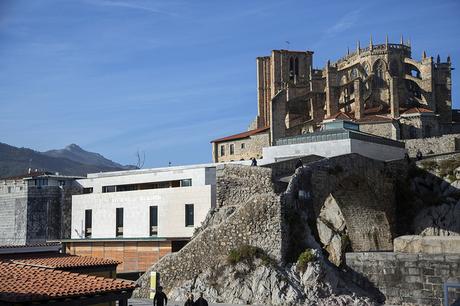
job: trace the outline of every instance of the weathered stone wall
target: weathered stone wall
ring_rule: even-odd
[[[282,239],[284,230],[282,219],[282,207],[280,197],[273,192],[273,185],[271,181],[271,169],[266,168],[235,165],[223,165],[217,167],[217,208],[224,209],[230,206],[235,207],[235,211],[229,216],[219,222],[210,224],[196,235],[187,245],[178,252],[164,257],[147,271],[138,281],[141,287],[135,295],[142,297],[148,296],[148,289],[150,285],[150,271],[160,272],[162,286],[170,290],[179,285],[185,280],[192,280],[205,270],[225,264],[230,251],[242,245],[252,245],[263,249],[268,255],[277,260],[281,260],[284,248]]]
[[[346,253],[346,265],[353,271],[354,279],[362,288],[367,288],[370,290],[378,290],[385,296],[385,304],[414,306],[443,305],[443,283],[447,282],[456,283],[460,282],[460,254],[419,254],[384,252],[374,252],[370,253]],[[449,291],[449,301],[451,303],[460,298],[460,289]]]
[[[438,154],[445,153],[454,152],[459,149],[460,134],[449,134],[438,137],[436,137],[417,139],[412,139],[402,140],[406,143],[406,148],[410,156],[415,156],[417,151],[420,150],[424,155],[431,154]]]
[[[17,244],[26,244],[27,210],[27,184],[21,180],[5,180],[1,182],[0,191],[0,245]]]
[[[219,207],[230,205],[241,205],[248,201],[252,197],[257,194],[269,193],[273,191],[272,170],[268,168],[243,166],[243,165],[224,164],[226,165],[217,165],[216,170],[216,206]]]
[[[397,140],[401,138],[400,137],[399,125],[396,121],[394,122],[378,122],[360,123],[359,127],[360,131],[371,134],[379,136]]]
[[[396,219],[395,212],[394,183],[394,167],[382,162],[371,159],[355,154],[347,154],[311,163],[296,171],[288,187],[292,194],[303,192],[310,195],[315,219],[319,216],[322,208],[330,195],[334,197],[344,217],[352,249],[356,251],[383,250],[393,250],[392,240],[395,230],[395,223]]]
[[[267,131],[257,134],[251,136],[247,138],[231,140],[223,142],[219,142],[213,145],[215,152],[213,152],[214,162],[228,162],[233,161],[248,160],[252,158],[258,159],[262,158],[262,148],[270,145],[269,136],[269,131]],[[225,147],[224,148],[224,155],[221,155],[221,146]],[[233,153],[231,154],[230,146],[233,146]]]

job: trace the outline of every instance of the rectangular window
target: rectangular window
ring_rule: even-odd
[[[186,227],[190,226],[194,226],[194,205],[192,204],[186,204],[185,207],[185,225]]]
[[[185,179],[181,180],[181,187],[187,187],[192,186],[192,179]]]
[[[85,210],[85,231],[84,233],[85,237],[91,237],[92,233],[92,210],[88,209],[89,210]]]
[[[230,144],[230,155],[233,155],[234,153],[234,144]]]
[[[93,188],[91,187],[87,187],[89,188],[83,188],[83,194],[88,194],[93,193]]]
[[[150,236],[156,236],[158,233],[158,206],[150,206]]]
[[[220,156],[224,156],[225,154],[225,147],[226,146],[222,145],[220,147]]]
[[[7,188],[8,192],[8,193],[12,193],[13,189],[13,187],[9,187]]]
[[[115,192],[116,190],[116,186],[103,186],[102,188],[102,192],[104,193]]]
[[[123,208],[116,208],[116,236],[118,237],[123,236]]]
[[[245,143],[241,143],[241,149],[245,149]]]

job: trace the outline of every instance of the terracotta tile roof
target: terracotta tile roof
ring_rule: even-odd
[[[393,120],[392,118],[387,116],[381,115],[367,115],[360,119],[358,119],[355,121],[359,123],[376,122],[392,122]]]
[[[236,134],[222,138],[217,139],[210,141],[213,142],[220,142],[232,140],[241,139],[249,137],[253,135],[267,131],[270,128],[268,127],[263,127],[265,128],[261,128],[248,131],[242,133]]]
[[[87,268],[90,267],[111,266],[120,264],[121,262],[115,260],[95,257],[83,256],[79,256],[67,254],[52,254],[11,254],[10,256],[6,256],[0,257],[0,261],[2,260],[25,265],[46,267],[49,268],[61,269],[85,267]]]
[[[350,114],[348,114],[343,112],[339,112],[335,114],[325,118],[325,120],[333,119],[346,120],[353,120],[353,119]]]
[[[15,248],[19,249],[23,248],[40,247],[58,246],[62,246],[60,242],[45,242],[43,243],[28,244],[14,245],[0,245],[0,249],[8,249]]]
[[[432,110],[420,107],[412,107],[405,111],[403,114],[408,114],[425,113],[435,113]]]
[[[114,293],[129,290],[134,290],[136,286],[134,282],[86,275],[51,269],[34,267],[10,263],[0,262],[0,301],[9,302],[29,302],[61,299],[98,295],[109,293]]]

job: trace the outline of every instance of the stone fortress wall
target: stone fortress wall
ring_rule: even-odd
[[[410,139],[404,140],[406,147],[410,156],[415,156],[417,151],[420,150],[423,155],[433,154],[434,153],[438,154],[454,152],[460,150],[460,134],[446,134],[446,135],[435,137],[416,139]]]
[[[439,305],[443,305],[443,284],[447,282],[452,283],[458,283],[460,280],[460,254],[434,254],[424,253],[420,249],[421,253],[383,252],[368,252],[346,253],[346,265],[354,271],[354,281],[364,288],[371,291],[377,289],[384,295],[386,304],[397,305],[416,305],[420,306]],[[460,290],[449,290],[449,304],[460,298]]]

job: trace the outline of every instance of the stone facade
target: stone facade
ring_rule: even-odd
[[[217,139],[212,142],[213,148],[213,162],[226,162],[248,160],[252,158],[261,159],[262,157],[262,148],[270,145],[268,129],[264,129],[252,130],[242,136],[236,135],[230,136],[223,139]]]
[[[328,62],[323,70],[312,69],[313,52],[309,51],[302,52],[283,50],[274,50],[270,57],[261,57],[257,59],[258,85],[258,114],[257,121],[261,126],[271,126],[271,143],[275,142],[278,138],[295,135],[316,129],[325,118],[330,118],[339,113],[346,113],[354,120],[368,124],[385,120],[399,120],[400,115],[415,107],[420,107],[439,115],[435,119],[442,123],[452,123],[452,115],[450,58],[445,62],[441,62],[439,56],[436,61],[424,53],[421,60],[417,61],[411,58],[411,45],[402,41],[399,45],[389,43],[374,45],[371,40],[368,47],[362,48],[358,45],[355,51],[335,62]],[[417,124],[430,125],[432,136],[439,132],[439,126],[419,119]],[[396,129],[390,134],[393,139],[401,138]]]
[[[35,243],[66,238],[70,238],[71,200],[71,195],[82,192],[80,186],[70,177],[42,175],[34,177],[11,179],[5,179],[0,181],[0,206],[3,212],[0,216],[0,244],[24,244]],[[46,185],[39,185],[38,180],[46,180]]]
[[[370,253],[346,253],[346,263],[350,270],[354,272],[354,281],[370,291],[375,291],[376,289],[382,293],[381,302],[385,301],[385,304],[415,306],[439,306],[443,305],[443,285],[445,282],[454,283],[460,282],[460,254],[443,254],[376,252]],[[460,298],[460,290],[456,289],[449,291],[449,305]]]
[[[441,136],[419,139],[410,139],[404,140],[407,149],[410,156],[415,156],[417,151],[419,150],[424,154],[422,155],[434,154],[451,153],[460,150],[460,134],[449,134]]]

